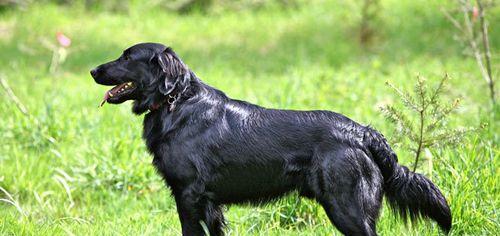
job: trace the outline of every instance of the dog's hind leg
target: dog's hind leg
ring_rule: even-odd
[[[352,202],[341,202],[333,200],[329,202],[323,202],[322,205],[327,215],[330,220],[336,227],[339,231],[345,235],[366,235],[368,236],[377,235],[375,229],[375,225],[370,223],[362,214],[359,208],[356,206],[350,205],[352,206],[347,207],[343,204],[352,204]]]
[[[336,151],[334,156],[329,155],[323,159],[318,172],[318,183],[324,186],[318,186],[321,192],[316,198],[323,207],[332,223],[336,226],[339,231],[346,235],[377,235],[375,226],[375,222],[378,216],[382,198],[382,178],[377,168],[368,158],[365,153],[360,150],[355,150],[347,148],[340,151]]]

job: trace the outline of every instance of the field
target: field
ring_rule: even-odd
[[[300,0],[298,6],[286,9],[273,5],[255,10],[225,11],[209,14],[196,13],[180,15],[133,1],[128,12],[110,12],[97,9],[87,11],[81,6],[63,6],[47,4],[34,4],[23,10],[7,10],[0,13],[0,74],[28,110],[28,115],[22,113],[2,89],[0,93],[0,188],[0,235],[180,235],[180,229],[174,201],[156,173],[141,138],[142,118],[131,114],[129,101],[119,106],[107,105],[97,108],[106,88],[95,84],[89,74],[90,68],[119,56],[122,50],[136,42],[153,41],[170,45],[203,81],[224,91],[231,97],[274,108],[334,110],[364,124],[370,124],[388,137],[395,131],[379,110],[385,104],[401,104],[398,97],[384,83],[388,81],[403,89],[412,89],[419,74],[432,84],[447,73],[452,77],[445,100],[461,97],[461,105],[448,124],[452,127],[489,125],[477,133],[469,135],[458,147],[428,150],[418,171],[427,175],[439,186],[449,201],[453,214],[453,235],[494,235],[500,233],[500,189],[499,108],[491,106],[486,85],[474,60],[462,54],[462,46],[452,37],[456,31],[442,14],[440,8],[451,4],[447,1],[383,1],[374,41],[368,49],[358,44],[359,5],[348,1],[327,1],[315,0],[312,5]],[[340,235],[329,222],[322,209],[312,201],[299,199],[293,195],[261,207],[229,206],[226,213],[229,235],[332,235]],[[404,224],[385,206],[376,229],[380,235],[439,235],[440,231],[434,223]],[[73,39],[66,61],[53,73],[49,72],[52,52],[43,42],[54,42],[58,30]],[[500,11],[498,7],[489,13],[491,47],[493,52],[493,68],[498,79],[500,67]],[[413,154],[396,145],[401,164],[412,166]]]

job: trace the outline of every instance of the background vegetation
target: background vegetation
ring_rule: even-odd
[[[500,205],[499,180],[499,109],[490,102],[488,90],[474,59],[462,53],[463,46],[455,40],[456,31],[440,9],[455,7],[455,1],[411,1],[381,0],[369,8],[368,24],[363,24],[363,1],[318,0],[308,1],[213,1],[207,6],[197,6],[184,10],[171,5],[179,1],[0,1],[0,76],[27,109],[24,115],[5,91],[0,91],[0,235],[139,235],[180,234],[174,201],[155,172],[141,138],[142,118],[131,115],[129,105],[97,107],[106,88],[95,84],[87,72],[94,66],[117,57],[123,49],[138,42],[153,41],[170,45],[205,82],[222,90],[232,97],[269,107],[293,109],[325,109],[340,112],[361,123],[373,125],[388,137],[395,137],[391,123],[385,120],[379,108],[389,105],[397,109],[402,107],[399,97],[385,84],[386,80],[402,90],[411,90],[419,74],[435,85],[447,72],[450,80],[444,99],[461,98],[461,104],[445,125],[452,128],[488,126],[466,138],[454,148],[425,149],[417,171],[426,174],[440,187],[450,202],[453,213],[453,235],[496,235],[500,230],[498,209]],[[325,235],[338,232],[331,226],[322,209],[313,202],[292,195],[275,203],[260,207],[230,206],[226,212],[230,235]],[[385,207],[377,227],[380,235],[437,235],[440,231],[431,223],[410,224],[406,226]],[[500,39],[500,8],[494,7],[487,12],[494,74],[498,79]],[[395,148],[402,164],[412,166],[414,153],[396,144]],[[61,32],[73,40],[69,47],[57,46],[56,32]]]

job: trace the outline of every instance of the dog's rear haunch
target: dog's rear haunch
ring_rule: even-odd
[[[387,197],[388,202],[404,218],[416,219],[421,217],[433,219],[446,232],[450,231],[452,222],[449,206],[441,192],[429,179],[398,164],[397,158],[382,135],[373,129],[359,124],[340,114],[328,111],[300,111],[269,109],[241,101],[228,98],[224,93],[203,83],[180,59],[172,49],[156,43],[143,43],[127,48],[118,59],[99,66],[90,72],[96,82],[103,85],[115,85],[104,96],[104,102],[117,104],[133,99],[133,112],[137,114],[145,113],[143,137],[153,158],[153,163],[170,188],[175,198],[183,235],[205,235],[203,222],[211,235],[223,235],[224,220],[221,206],[225,204],[248,203],[262,203],[296,190],[300,196],[313,199],[322,205],[332,223],[345,235],[376,235],[376,221],[379,215],[383,194]]]

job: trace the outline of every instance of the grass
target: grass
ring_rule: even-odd
[[[30,118],[20,113],[4,93],[0,92],[0,196],[0,235],[139,235],[180,235],[174,201],[153,168],[141,138],[142,118],[131,115],[129,103],[96,109],[106,88],[95,85],[87,72],[94,66],[118,56],[123,49],[137,42],[156,41],[171,45],[190,67],[207,83],[223,90],[230,96],[269,107],[296,109],[326,109],[340,112],[362,123],[370,124],[390,138],[392,129],[379,110],[381,105],[398,103],[397,98],[384,84],[387,80],[400,87],[410,89],[419,74],[432,80],[449,73],[452,79],[449,97],[462,96],[463,103],[449,126],[476,126],[484,122],[489,124],[487,128],[467,138],[462,145],[452,149],[430,150],[418,170],[431,178],[443,191],[450,203],[453,213],[453,235],[493,235],[500,231],[498,209],[500,205],[499,184],[498,109],[489,105],[486,83],[482,80],[474,61],[462,55],[459,43],[453,40],[453,29],[438,9],[447,2],[401,1],[389,0],[382,1],[381,21],[373,47],[366,52],[356,41],[356,23],[359,18],[359,6],[351,2],[315,0],[316,5],[303,3],[297,8],[284,10],[271,7],[253,11],[223,12],[206,16],[200,14],[178,15],[135,2],[128,13],[112,13],[73,7],[35,4],[24,11],[8,10],[0,14],[0,72],[29,110]],[[230,235],[314,235],[339,234],[330,224],[323,211],[317,204],[292,196],[262,207],[230,206],[226,212]],[[404,224],[385,206],[377,226],[380,235],[438,235],[439,231],[434,223]],[[47,73],[52,53],[41,45],[40,39],[53,40],[56,31],[62,31],[74,40],[67,60],[56,74]],[[490,15],[492,51],[500,50],[500,29],[492,24],[500,21],[500,12],[497,7]],[[412,165],[412,157],[408,152],[396,147],[402,164]],[[497,53],[493,64],[498,72],[499,66]]]

